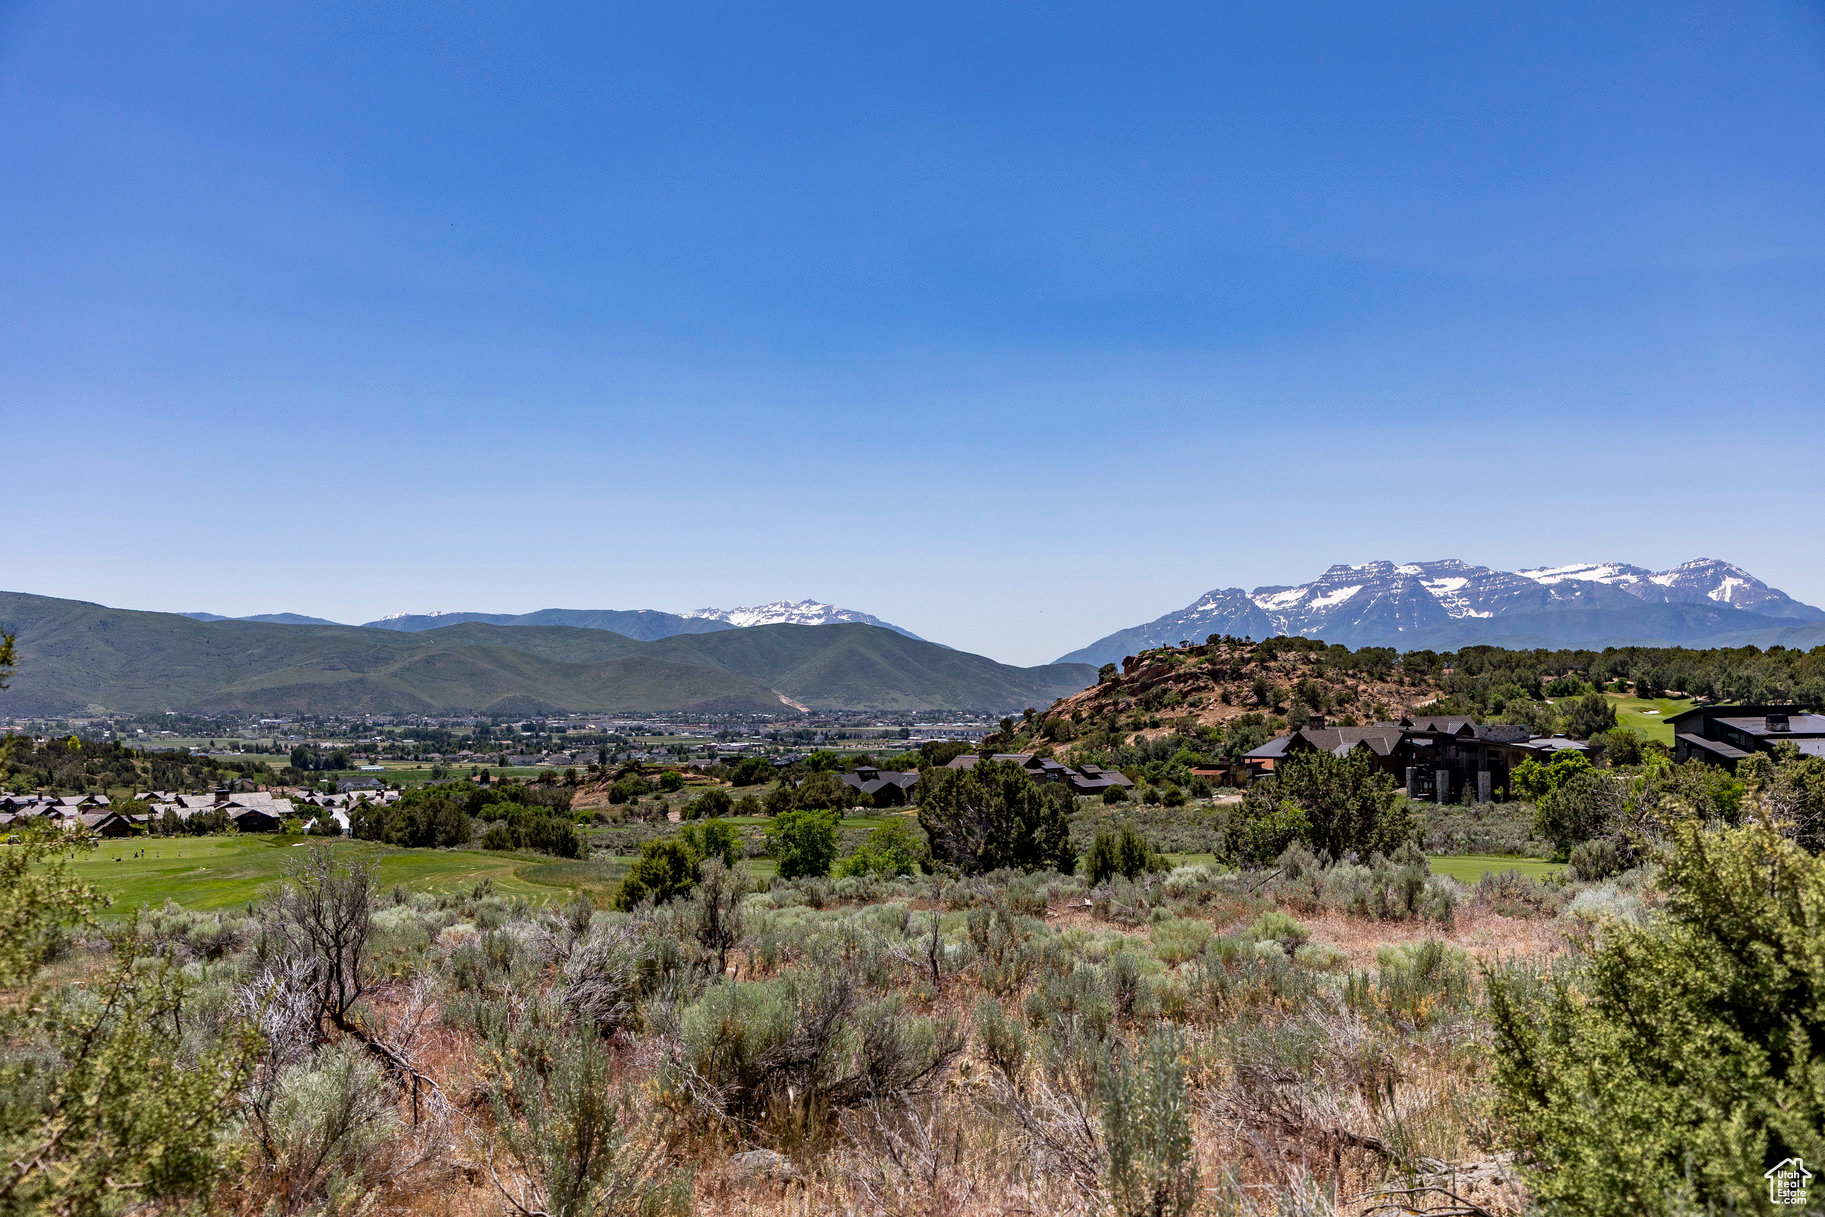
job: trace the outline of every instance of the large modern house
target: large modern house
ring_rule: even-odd
[[[989,759],[1016,763],[1036,781],[1044,783],[1064,782],[1076,795],[1099,795],[1111,788],[1130,788],[1134,783],[1121,773],[1092,765],[1068,766],[1054,759],[1030,754],[997,754]],[[972,768],[984,758],[976,754],[961,754],[948,763],[949,768],[964,769]]]
[[[1479,723],[1468,717],[1403,717],[1399,722],[1330,727],[1321,716],[1312,716],[1305,725],[1246,754],[1242,761],[1252,777],[1265,775],[1290,756],[1306,751],[1324,751],[1340,757],[1360,751],[1372,764],[1405,785],[1410,798],[1450,802],[1467,790],[1480,802],[1505,798],[1512,768],[1528,758],[1541,759],[1564,749],[1586,750],[1589,745],[1560,736],[1536,737],[1524,726]]]
[[[1825,715],[1806,713],[1798,705],[1707,705],[1688,710],[1668,719],[1674,730],[1674,760],[1681,763],[1695,759],[1734,770],[1740,760],[1754,752],[1772,752],[1782,743],[1792,743],[1802,754],[1825,757]]]
[[[906,772],[886,770],[860,765],[855,770],[843,773],[840,778],[844,784],[873,799],[875,806],[902,805],[909,801],[920,775],[915,771]]]

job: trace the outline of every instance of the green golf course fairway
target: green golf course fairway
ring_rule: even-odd
[[[1451,856],[1433,855],[1428,858],[1431,871],[1435,874],[1448,876],[1466,883],[1475,883],[1484,873],[1501,873],[1512,869],[1531,879],[1558,877],[1563,874],[1566,865],[1536,858],[1498,855],[1465,855]]]
[[[158,907],[168,899],[193,910],[213,910],[245,905],[283,875],[286,863],[304,854],[307,839],[289,834],[182,838],[127,838],[104,841],[96,850],[78,855],[74,871],[113,900],[110,915],[123,915],[138,907]],[[374,860],[378,884],[384,889],[400,883],[410,890],[443,891],[466,889],[484,879],[491,880],[496,891],[540,902],[566,899],[573,890],[607,891],[626,871],[625,861],[587,862],[555,860],[543,855],[470,850],[410,849],[363,841],[335,840],[327,844],[340,857]]]
[[[107,916],[125,916],[137,908],[161,906],[168,900],[198,912],[240,907],[256,899],[284,874],[285,865],[319,842],[291,834],[106,840],[96,850],[77,855],[74,872],[113,900]],[[537,854],[405,848],[343,839],[327,842],[339,857],[374,860],[378,884],[385,890],[396,884],[418,891],[462,891],[487,878],[501,895],[522,896],[536,903],[562,902],[581,889],[602,905],[632,859],[560,860]],[[1564,865],[1531,858],[1491,855],[1431,856],[1432,872],[1473,884],[1484,873],[1513,869],[1533,879],[1563,874]],[[743,868],[756,878],[772,875],[773,861],[748,858]],[[1211,855],[1173,856],[1174,863],[1215,863]]]

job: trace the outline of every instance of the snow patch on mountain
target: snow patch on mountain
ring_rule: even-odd
[[[1363,585],[1358,584],[1337,589],[1315,596],[1308,605],[1308,609],[1316,610],[1331,607],[1346,602],[1362,591]]]
[[[1725,578],[1712,590],[1707,595],[1711,599],[1727,603],[1733,602],[1733,597],[1738,589],[1748,589],[1752,586],[1747,581],[1735,578]]]
[[[1310,591],[1306,586],[1287,589],[1258,589],[1249,597],[1256,605],[1265,611],[1289,608],[1299,603]]]
[[[779,601],[761,605],[739,607],[731,609],[704,608],[683,613],[683,617],[722,621],[739,628],[782,624],[805,625],[821,625],[843,623],[861,623],[889,629],[917,639],[911,632],[869,614],[843,608],[830,603],[803,600],[798,602]]]
[[[1592,582],[1613,585],[1627,585],[1641,582],[1645,578],[1652,578],[1650,573],[1641,568],[1618,563],[1590,564],[1586,563],[1550,568],[1539,568],[1514,572],[1541,584],[1549,586],[1568,581]]]

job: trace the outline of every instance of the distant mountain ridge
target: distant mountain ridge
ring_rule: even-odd
[[[1213,589],[1187,607],[1140,626],[1118,631],[1061,658],[1058,662],[1109,663],[1151,647],[1223,634],[1235,637],[1306,636],[1351,646],[1391,646],[1402,650],[1449,649],[1480,643],[1518,647],[1637,645],[1803,645],[1825,641],[1825,610],[1801,603],[1730,563],[1700,558],[1660,572],[1623,563],[1588,563],[1506,572],[1451,559],[1416,563],[1375,562],[1335,566],[1303,585]]]
[[[280,613],[258,614],[239,617],[228,617],[217,614],[197,611],[177,614],[191,619],[206,622],[231,620],[290,625],[338,625],[343,624],[322,618],[286,612]]]
[[[793,714],[800,707],[824,710],[933,710],[1003,714],[1049,703],[1090,683],[1095,672],[1078,664],[1018,668],[863,622],[743,627],[691,618],[702,629],[645,641],[598,627],[460,622],[422,630],[198,619],[190,615],[118,609],[84,602],[0,591],[0,631],[17,634],[18,670],[0,700],[0,715],[32,717],[106,713],[266,711],[297,713],[697,713]]]
[[[655,610],[582,610],[553,608],[518,614],[447,611],[418,614],[396,614],[365,623],[362,628],[389,630],[399,632],[423,632],[463,624],[481,624],[515,627],[557,626],[608,631],[641,641],[652,641],[680,634],[717,631],[736,627],[725,622],[687,617]]]
[[[670,636],[779,624],[813,625],[860,623],[887,629],[915,639],[919,636],[875,616],[823,602],[805,600],[726,609],[707,608],[676,614],[654,610],[607,610],[547,609],[521,614],[442,611],[419,614],[395,614],[365,623],[365,627],[404,631],[423,631],[467,622],[507,626],[564,626],[607,630],[647,642]]]

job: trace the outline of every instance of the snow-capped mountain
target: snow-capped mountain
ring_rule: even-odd
[[[739,628],[776,624],[819,625],[842,623],[863,623],[888,629],[917,639],[911,632],[869,614],[828,603],[803,600],[798,602],[777,601],[767,604],[726,609],[705,608],[684,613],[685,618],[721,621]]]
[[[365,623],[368,627],[405,631],[419,631],[469,623],[511,626],[557,626],[604,629],[646,642],[678,634],[700,634],[729,629],[778,624],[817,625],[856,622],[886,628],[912,638],[919,636],[871,615],[829,604],[807,600],[728,609],[707,608],[681,614],[652,610],[607,610],[545,609],[519,615],[457,611],[393,614]]]
[[[1417,563],[1376,562],[1334,566],[1304,585],[1213,589],[1191,605],[1142,626],[1120,631],[1062,658],[1060,662],[1114,662],[1141,649],[1220,634],[1253,638],[1295,634],[1347,645],[1445,649],[1480,642],[1525,646],[1576,646],[1724,642],[1825,619],[1825,612],[1797,601],[1730,563],[1701,558],[1661,572],[1621,563],[1580,564],[1506,572],[1451,559]]]

